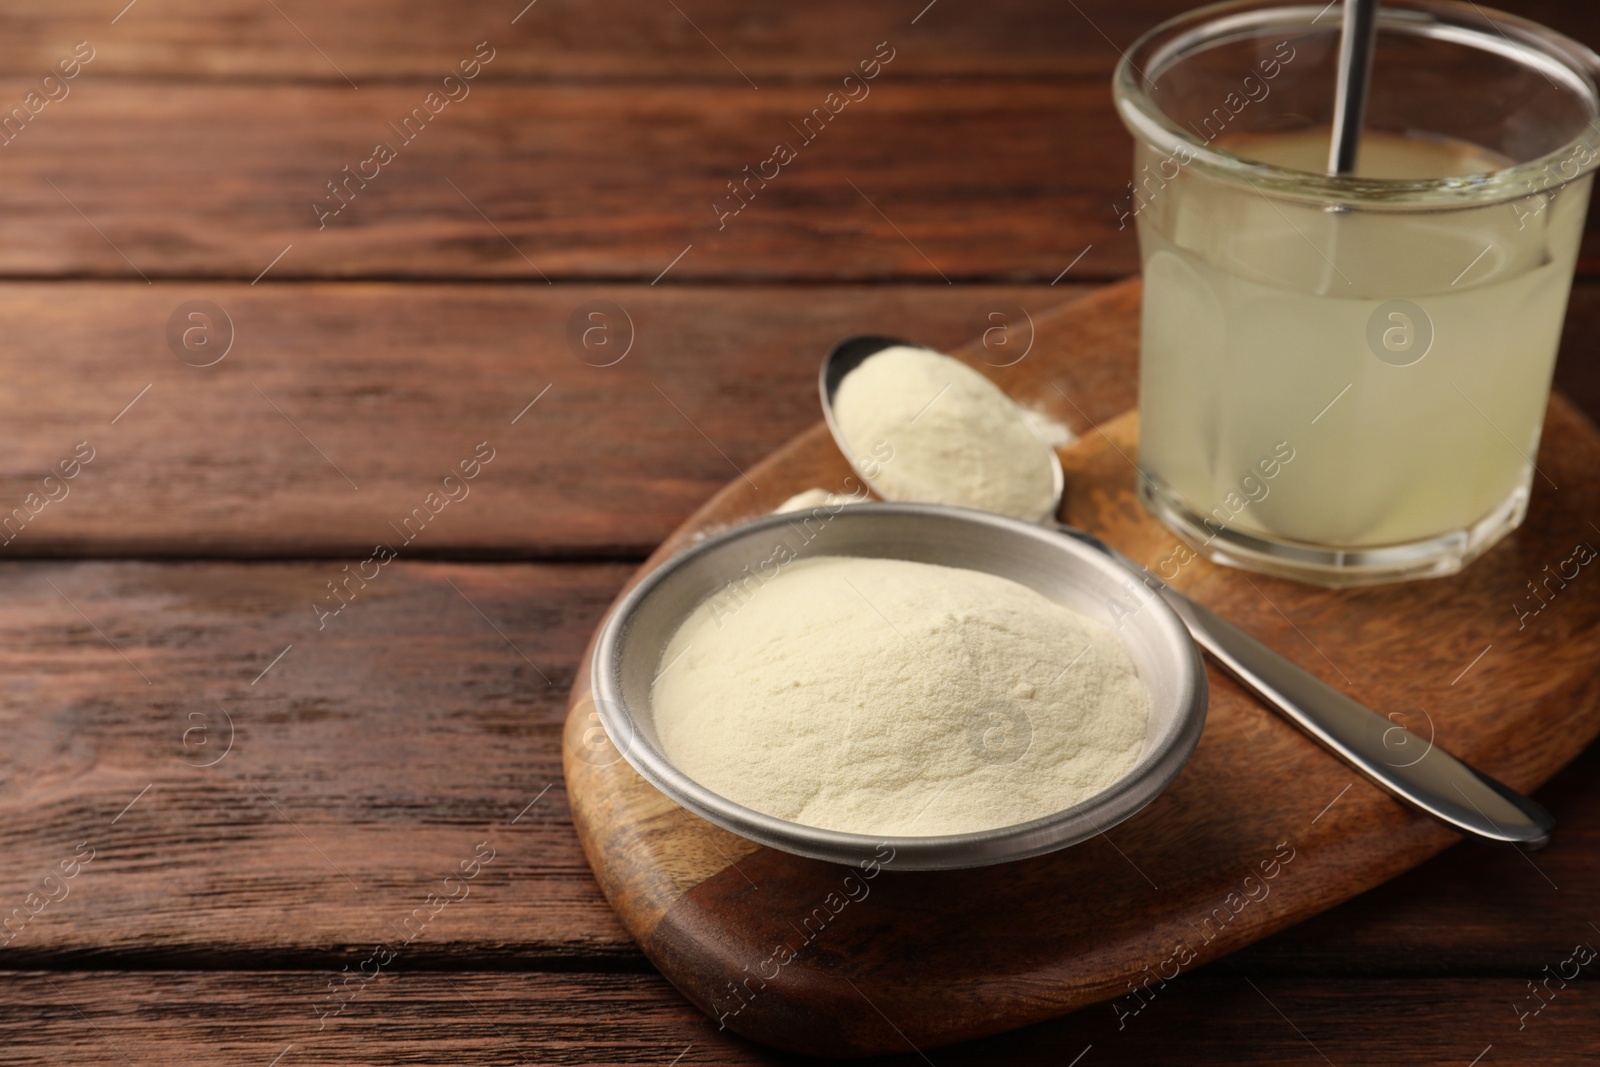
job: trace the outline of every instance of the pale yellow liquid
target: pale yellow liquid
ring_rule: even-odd
[[[1139,217],[1144,283],[1141,389],[1141,467],[1198,516],[1247,497],[1240,484],[1265,497],[1228,516],[1228,527],[1273,539],[1343,549],[1419,542],[1469,528],[1528,490],[1591,180],[1515,203],[1431,213],[1329,212],[1320,207],[1267,198],[1250,186],[1205,175],[1192,165],[1159,188],[1149,183]],[[1443,177],[1488,172],[1507,162],[1472,146],[1370,133],[1363,138],[1360,175],[1376,177]],[[1376,357],[1368,342],[1368,322],[1379,305],[1395,300],[1413,301],[1433,324],[1433,346],[1417,364],[1396,367]],[[1320,172],[1327,158],[1327,133],[1323,131],[1219,141],[1234,154],[1294,169]],[[1295,456],[1268,481],[1257,465],[1286,441]],[[1142,148],[1135,164],[1156,173],[1162,156]]]

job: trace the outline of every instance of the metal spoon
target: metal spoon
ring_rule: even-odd
[[[1348,175],[1354,173],[1365,111],[1376,33],[1378,0],[1343,0],[1343,13],[1336,83],[1335,107],[1328,165],[1329,174]]]
[[[821,366],[819,385],[824,417],[834,440],[858,474],[867,480],[856,464],[856,456],[850,449],[834,415],[833,398],[842,380],[869,357],[885,349],[900,346],[935,350],[890,337],[866,335],[847,339],[837,344]],[[1053,502],[1043,515],[1013,516],[1029,521],[1052,522],[1059,510],[1065,487],[1064,472],[1055,448],[1047,448],[1051,463],[1052,491]]]
[[[1184,622],[1197,644],[1227,673],[1266,704],[1387,792],[1466,835],[1538,849],[1547,843],[1555,823],[1545,808],[1340,692],[1160,580],[1157,576],[1090,534],[1056,522],[1061,532],[1116,559],[1157,595],[1162,596]],[[851,337],[834,348],[822,365],[819,382],[823,412],[837,446],[854,467],[854,453],[833,415],[833,400],[844,377],[877,351],[907,342],[885,337]],[[1064,480],[1057,460],[1057,509]]]

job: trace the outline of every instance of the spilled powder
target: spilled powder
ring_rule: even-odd
[[[822,488],[810,488],[797,493],[782,502],[773,510],[773,514],[812,510],[819,507],[839,507],[862,502],[862,498],[833,492]]]

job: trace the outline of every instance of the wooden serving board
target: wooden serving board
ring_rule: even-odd
[[[911,1051],[1001,1031],[1095,1004],[1130,1025],[1164,982],[1375,886],[1448,847],[1456,836],[1384,795],[1212,669],[1210,715],[1197,752],[1171,787],[1143,812],[1098,838],[1050,855],[1004,866],[936,873],[859,870],[803,859],[747,842],[686,813],[637,776],[598,729],[584,667],[572,695],[563,756],[571,809],[585,851],[606,896],[647,955],[687,997],[728,1029],[781,1048],[828,1055]],[[1189,561],[1173,583],[1326,680],[1518,789],[1532,790],[1575,756],[1600,731],[1600,567],[1578,565],[1580,543],[1600,546],[1599,433],[1558,397],[1550,406],[1531,511],[1525,526],[1455,578],[1351,591],[1330,591]],[[1068,481],[1063,519],[1094,532],[1153,568],[1172,558],[1180,543],[1146,514],[1134,496],[1135,415],[1129,413],[1092,428],[1083,414],[1129,393],[1136,363],[1138,286],[1126,283],[1039,316],[1028,355],[1008,368],[985,366],[983,349],[961,353],[1026,405],[1044,410],[1084,434],[1061,451]],[[801,488],[841,486],[849,470],[820,423],[727,486],[662,545],[640,573],[711,531],[766,512]]]

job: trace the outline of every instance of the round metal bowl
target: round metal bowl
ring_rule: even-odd
[[[997,864],[1056,850],[1090,838],[1135,814],[1171,783],[1196,746],[1203,727],[1207,700],[1206,676],[1199,653],[1179,617],[1119,563],[1048,528],[976,511],[929,505],[867,504],[769,516],[712,537],[673,557],[647,576],[616,606],[601,630],[593,663],[593,693],[599,717],[615,747],[643,777],[687,810],[748,839],[799,855],[848,864],[874,860],[896,869],[943,869]],[[1144,746],[1134,767],[1112,787],[1073,807],[1027,822],[979,832],[933,836],[882,836],[821,829],[770,816],[728,800],[680,771],[661,750],[652,715],[651,693],[667,643],[696,606],[737,579],[759,582],[781,544],[801,558],[828,556],[892,558],[976,570],[1007,578],[1114,629],[1125,643],[1150,699]]]

